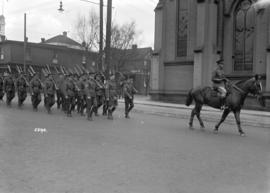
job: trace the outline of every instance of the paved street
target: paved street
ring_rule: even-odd
[[[164,116],[159,113],[155,113],[155,107],[141,104],[136,107],[129,120],[123,117],[123,102],[115,114],[115,119],[110,121],[101,116],[94,117],[94,121],[90,122],[76,114],[71,118],[64,117],[62,113],[53,108],[53,115],[48,115],[42,105],[39,112],[32,112],[30,104],[26,104],[23,110],[18,109],[15,105],[11,108],[7,108],[4,104],[0,104],[0,193],[7,193],[140,193],[257,193],[270,193],[270,131],[268,127],[245,125],[243,129],[247,133],[247,137],[240,137],[237,132],[236,125],[228,122],[221,126],[220,133],[216,135],[212,133],[214,122],[205,121],[206,128],[204,132],[199,129],[197,120],[195,124],[196,130],[192,131],[187,128],[187,121],[184,117]],[[35,128],[45,128],[47,132],[36,132]],[[191,111],[183,110],[188,117]],[[270,118],[262,116],[264,120]],[[174,111],[169,108],[165,111]],[[158,107],[160,112],[161,108],[165,107]]]

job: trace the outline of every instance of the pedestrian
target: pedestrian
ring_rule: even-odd
[[[30,82],[31,101],[32,102],[33,110],[36,111],[38,110],[38,105],[40,104],[41,100],[41,95],[42,89],[43,89],[41,80],[39,78],[39,74],[35,72],[33,72],[33,77]]]
[[[103,82],[101,73],[97,73],[95,76],[95,81],[97,86],[96,87],[96,97],[97,105],[95,109],[95,115],[98,116],[98,110],[102,105],[104,102],[105,89],[104,84],[104,80]]]
[[[78,92],[77,99],[77,112],[82,116],[84,116],[84,110],[86,106],[86,100],[85,89],[86,79],[85,75],[81,75],[79,78],[77,85],[79,90]]]
[[[105,89],[106,93],[106,101],[108,101],[108,119],[113,120],[113,113],[115,110],[118,104],[118,97],[117,86],[114,73],[110,77],[110,79],[108,81]]]
[[[44,86],[44,104],[49,115],[51,112],[51,108],[55,103],[55,98],[56,86],[54,82],[53,78],[51,74],[47,74],[46,81],[45,79]]]
[[[90,122],[91,121],[93,120],[92,115],[95,110],[96,106],[97,106],[96,95],[96,88],[97,86],[95,81],[94,78],[90,76],[89,75],[88,79],[85,86],[86,102],[86,106],[87,118]]]
[[[130,118],[129,115],[130,112],[134,106],[134,93],[135,95],[138,91],[135,88],[133,84],[133,79],[128,79],[124,84],[123,88],[123,92],[125,104],[125,118]]]
[[[3,101],[3,97],[5,93],[4,92],[4,86],[3,88],[4,83],[4,79],[1,73],[0,78],[0,100]]]
[[[66,113],[68,117],[72,117],[72,113],[71,115],[72,110],[72,106],[75,94],[75,85],[73,81],[72,80],[71,74],[68,74],[66,79],[63,84],[63,92],[65,99],[65,108],[64,108]]]
[[[24,74],[20,73],[19,76],[16,81],[17,94],[18,98],[18,107],[20,108],[23,104],[23,103],[25,100],[27,96],[27,88],[29,84],[25,77],[24,78]]]
[[[11,106],[11,102],[15,96],[15,83],[12,76],[7,72],[5,72],[4,75],[4,81],[3,85],[4,91],[6,95],[6,102],[7,106]]]
[[[64,79],[64,75],[59,72],[56,75],[56,79],[55,77],[56,83],[56,97],[57,109],[60,109],[63,104],[63,95],[61,91],[61,87],[63,83]]]

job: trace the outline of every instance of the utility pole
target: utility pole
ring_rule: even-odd
[[[26,13],[24,13],[24,72],[26,72]]]
[[[99,45],[99,61],[97,65],[97,71],[102,71],[103,63],[103,0],[100,0],[100,31],[99,42],[100,40]]]
[[[111,28],[112,12],[112,0],[107,0],[107,17],[106,34],[106,46],[105,53],[106,51],[105,58],[105,64],[106,66],[105,75],[108,79],[109,77],[110,64],[111,46]]]

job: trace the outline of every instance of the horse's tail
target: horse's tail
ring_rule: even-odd
[[[188,106],[192,103],[193,99],[192,92],[192,88],[188,93],[186,100],[186,101],[185,105]]]

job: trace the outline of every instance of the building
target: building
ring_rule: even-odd
[[[150,70],[151,66],[152,47],[138,48],[137,45],[132,45],[132,49],[126,49],[122,50],[118,49],[112,49],[111,52],[111,69],[117,72],[120,72],[127,77],[129,77],[133,79],[135,88],[137,89],[139,94],[148,95],[149,91]]]
[[[155,10],[155,40],[151,68],[151,89],[150,94],[153,99],[183,102],[189,89],[200,85],[204,86],[211,85],[211,73],[216,67],[216,61],[219,59],[224,59],[224,70],[227,77],[234,81],[250,78],[252,75],[257,74],[261,75],[263,79],[263,87],[267,101],[268,109],[270,105],[270,6],[259,1],[253,0],[159,0]],[[245,103],[247,107],[259,108],[257,102],[248,98],[248,102]]]
[[[68,37],[66,31],[62,34],[46,40],[42,38],[40,43],[26,42],[26,49],[25,60],[26,68],[30,65],[39,72],[41,72],[41,68],[47,65],[52,66],[64,66],[73,69],[74,64],[83,65],[91,71],[95,71],[98,58],[98,53],[86,51],[79,43],[73,40]],[[2,70],[6,70],[6,66],[9,64],[13,72],[16,72],[16,67],[18,64],[23,70],[24,66],[24,42],[21,41],[5,40],[0,43],[0,66]]]

